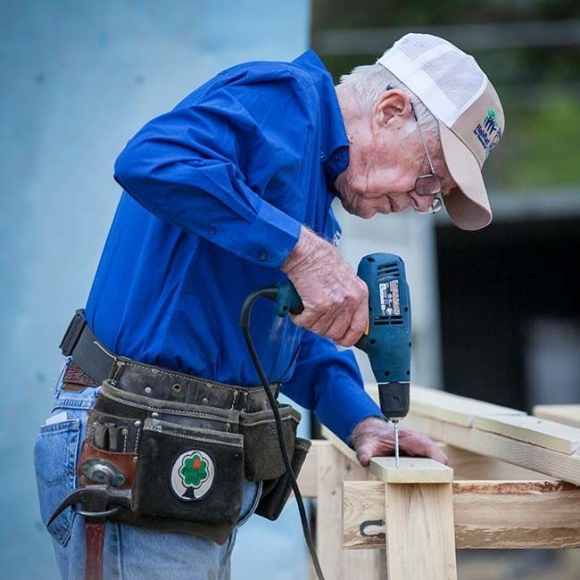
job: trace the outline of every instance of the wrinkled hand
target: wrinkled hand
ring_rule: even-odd
[[[395,445],[394,428],[392,424],[375,417],[370,417],[360,422],[355,428],[351,438],[359,461],[364,467],[368,466],[372,457],[394,455]],[[446,465],[448,464],[448,458],[432,440],[424,434],[410,429],[399,428],[399,443],[401,455],[428,457]]]
[[[292,252],[280,268],[287,273],[288,277],[295,287],[303,303],[304,311],[300,314],[291,316],[294,323],[315,333],[331,339],[337,344],[347,347],[354,345],[365,331],[368,319],[368,289],[366,285],[343,259],[335,247],[303,226],[299,240]]]

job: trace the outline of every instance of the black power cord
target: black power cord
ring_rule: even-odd
[[[304,536],[312,559],[316,574],[319,580],[325,580],[323,575],[308,524],[306,512],[302,496],[292,467],[290,458],[284,441],[282,425],[277,403],[256,351],[250,332],[250,315],[254,304],[261,296],[274,300],[278,293],[278,287],[268,287],[252,293],[247,297],[241,311],[239,323],[243,330],[244,336],[253,362],[267,396],[272,409],[276,425],[277,435],[284,463],[289,476],[298,507]]]

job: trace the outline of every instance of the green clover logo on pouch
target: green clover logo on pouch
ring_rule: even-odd
[[[203,459],[199,453],[195,453],[192,457],[187,457],[183,459],[182,466],[179,471],[185,486],[191,486],[198,489],[202,483],[207,480],[209,476],[208,469],[208,462],[204,459]]]
[[[208,493],[212,486],[214,481],[216,471],[214,461],[208,453],[198,449],[192,449],[184,452],[174,461],[170,477],[171,489],[178,498],[183,501],[193,501],[202,499]]]

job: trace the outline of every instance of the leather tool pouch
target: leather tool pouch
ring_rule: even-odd
[[[252,413],[241,412],[240,417],[240,433],[244,436],[245,454],[245,475],[251,481],[259,481],[270,480],[282,476],[286,470],[279,444],[275,420],[271,410]],[[301,419],[300,413],[289,405],[279,404],[278,408],[281,420],[284,441],[290,458],[294,451],[297,427]]]
[[[137,513],[211,524],[236,524],[240,514],[243,485],[243,436],[236,434],[185,426],[155,419],[146,419],[144,425],[133,489],[133,511]]]
[[[122,508],[110,518],[154,529],[190,532],[223,543],[239,519],[244,477],[253,481],[264,481],[264,489],[257,514],[275,520],[280,514],[291,492],[290,481],[280,452],[273,413],[268,410],[251,413],[161,400],[141,396],[115,388],[109,381],[105,381],[95,406],[91,412],[78,470],[81,484],[106,483],[124,489],[131,489],[131,509]],[[301,414],[289,405],[279,405],[284,437],[297,476],[311,442],[295,438]],[[99,479],[103,472],[107,479]]]
[[[292,488],[290,476],[286,470],[280,477],[269,481],[265,481],[263,485],[263,489],[261,498],[255,513],[270,520],[276,520],[280,515],[290,496]],[[297,477],[305,460],[311,445],[311,441],[300,438],[296,438],[293,454],[291,460],[291,465],[295,476]]]
[[[80,484],[105,483],[124,489],[131,489],[131,509],[122,509],[109,518],[149,528],[195,533],[222,544],[240,517],[244,471],[244,442],[239,430],[239,412],[153,399],[132,394],[115,388],[106,380],[94,408],[90,413],[87,434],[83,446],[78,469]],[[106,473],[107,480],[99,479],[101,473]]]

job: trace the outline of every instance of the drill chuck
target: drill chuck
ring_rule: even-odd
[[[384,416],[391,420],[398,420],[403,418],[408,414],[410,401],[410,386],[408,382],[404,383],[400,382],[395,382],[391,383],[379,383],[378,385],[380,408]]]

